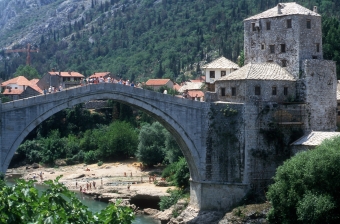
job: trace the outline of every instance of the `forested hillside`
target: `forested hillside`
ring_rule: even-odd
[[[143,81],[147,78],[153,77],[164,78],[183,78],[183,74],[188,71],[191,75],[196,76],[200,70],[200,65],[221,55],[236,61],[243,47],[243,19],[272,7],[283,1],[275,0],[159,0],[109,0],[105,1],[91,0],[89,7],[83,6],[83,11],[75,10],[68,14],[69,22],[55,27],[51,26],[46,33],[41,33],[36,40],[31,40],[35,47],[39,49],[39,53],[31,53],[32,65],[41,75],[53,68],[63,71],[68,70],[77,71],[87,76],[96,71],[109,71],[116,75],[132,80]],[[323,17],[324,39],[324,54],[326,59],[333,59],[339,63],[340,44],[337,38],[340,34],[339,18],[340,0],[295,0],[300,4],[311,9],[314,5],[318,6],[318,11]],[[0,62],[1,77],[6,80],[15,72],[18,66],[25,64],[26,54],[22,53],[17,57],[13,54],[5,54],[3,50],[0,55],[8,57]],[[21,27],[17,27],[18,35],[26,35],[20,32]],[[24,44],[15,46],[23,49]],[[56,3],[49,6],[56,7]],[[82,18],[77,20],[71,18]]]

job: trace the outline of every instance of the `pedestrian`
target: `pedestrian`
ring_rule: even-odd
[[[80,186],[80,192],[82,192],[82,186]]]
[[[47,92],[46,88],[44,88],[43,93],[45,96]]]
[[[165,89],[163,93],[163,94],[167,94],[167,90]]]
[[[93,186],[95,190],[96,188],[96,183],[97,182],[93,181]]]
[[[78,185],[78,184],[76,180],[76,190]]]
[[[130,189],[130,183],[128,183],[127,188],[129,192]]]
[[[198,101],[198,94],[196,94],[195,99],[195,101]]]

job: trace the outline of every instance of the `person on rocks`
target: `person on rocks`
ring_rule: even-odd
[[[97,182],[93,181],[93,186],[95,190],[96,188],[96,183]]]
[[[82,192],[82,186],[80,186],[80,192]]]

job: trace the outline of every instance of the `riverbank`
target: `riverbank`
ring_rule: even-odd
[[[24,166],[8,170],[6,176],[14,178],[35,179],[39,182],[46,180],[52,180],[61,175],[63,175],[59,182],[63,183],[70,191],[80,191],[80,187],[87,190],[82,193],[91,196],[96,200],[107,202],[115,202],[118,198],[126,205],[132,208],[138,213],[149,215],[163,223],[209,223],[213,224],[236,223],[266,223],[265,217],[268,210],[268,202],[264,205],[246,206],[238,208],[226,214],[219,211],[200,211],[187,205],[189,201],[181,200],[165,212],[160,212],[158,204],[161,196],[169,196],[167,189],[174,189],[175,187],[166,186],[166,182],[161,181],[160,174],[163,167],[157,167],[147,170],[141,170],[139,162],[132,160],[121,162],[105,163],[99,167],[97,164],[88,165],[82,164],[54,167],[56,168],[47,167],[43,167],[37,164],[36,166]],[[150,176],[154,177],[154,173],[156,173],[156,180],[149,180]],[[178,217],[173,217],[174,213],[178,213]],[[88,184],[91,183],[91,188],[87,189]],[[42,174],[43,180],[38,175]],[[95,187],[92,185],[95,181]]]
[[[41,183],[45,180],[53,180],[62,174],[62,178],[58,181],[65,185],[70,191],[81,191],[85,194],[93,196],[97,200],[108,202],[113,202],[120,198],[126,205],[134,204],[133,208],[137,210],[147,208],[159,209],[158,204],[161,196],[170,196],[167,192],[169,188],[173,189],[173,186],[167,186],[166,182],[162,181],[160,175],[163,167],[157,167],[147,170],[141,170],[140,164],[134,160],[128,160],[123,162],[117,162],[105,163],[99,167],[97,164],[86,165],[82,164],[54,167],[44,167],[40,165],[23,166],[17,168],[9,169],[5,176],[12,177],[19,177],[26,180],[34,179]]]

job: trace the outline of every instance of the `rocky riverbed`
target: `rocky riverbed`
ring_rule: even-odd
[[[111,163],[106,163],[100,166],[96,164],[89,165],[81,164],[67,166],[61,161],[59,161],[59,166],[54,168],[47,167],[43,167],[37,164],[10,169],[6,174],[7,177],[28,179],[36,179],[38,183],[47,180],[53,180],[62,174],[60,181],[72,191],[80,191],[81,186],[83,193],[92,196],[96,200],[108,202],[114,202],[119,199],[125,205],[129,206],[134,209],[136,213],[141,213],[152,216],[162,223],[180,224],[185,223],[193,223],[202,224],[207,223],[211,224],[244,223],[266,223],[265,217],[270,207],[268,203],[260,205],[250,205],[237,208],[227,214],[220,211],[207,211],[203,212],[189,205],[189,200],[181,200],[175,205],[164,211],[159,211],[158,204],[161,196],[169,196],[167,189],[174,189],[173,185],[168,187],[166,182],[161,180],[160,175],[162,168],[158,167],[148,170],[141,170],[139,162],[131,161]],[[148,178],[157,173],[155,181]],[[86,186],[91,182],[91,187]],[[95,186],[92,185],[95,181]]]

